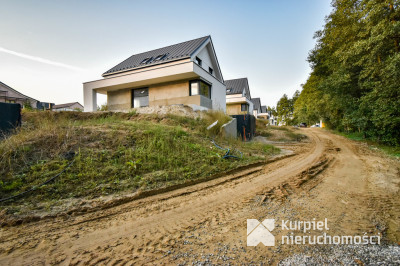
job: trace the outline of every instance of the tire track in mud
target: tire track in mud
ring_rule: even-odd
[[[311,141],[307,146],[306,151],[295,156],[270,163],[255,172],[224,182],[217,180],[127,203],[114,208],[76,217],[69,220],[42,221],[9,229],[7,233],[2,229],[2,238],[5,242],[1,251],[0,258],[0,264],[11,262],[23,264],[27,262],[37,263],[48,262],[46,263],[89,264],[105,263],[110,264],[128,262],[150,262],[153,253],[159,256],[178,241],[182,241],[183,233],[197,226],[214,227],[222,221],[226,222],[238,215],[243,216],[242,209],[258,195],[270,187],[282,187],[287,193],[292,187],[288,188],[289,182],[301,176],[300,180],[305,181],[303,173],[309,171],[311,166],[320,161],[326,149],[325,143],[312,131],[308,131]],[[112,255],[118,251],[118,260],[114,260]],[[19,235],[19,239],[13,239],[13,235]]]

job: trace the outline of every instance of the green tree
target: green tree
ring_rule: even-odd
[[[294,120],[314,121],[322,118],[329,127],[345,131],[358,131],[363,133],[365,137],[370,137],[386,143],[400,145],[400,123],[399,119],[400,101],[399,97],[400,85],[399,75],[400,67],[399,55],[400,25],[400,0],[385,1],[377,0],[333,0],[332,4],[333,10],[327,18],[324,28],[315,33],[316,45],[309,55],[308,60],[312,68],[312,72],[294,106]]]

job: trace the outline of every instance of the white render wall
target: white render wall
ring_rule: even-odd
[[[220,110],[224,112],[226,112],[226,86],[222,82],[218,80],[213,76],[211,75],[201,67],[194,63],[193,64],[195,73],[208,82],[211,83],[212,87],[211,91],[212,109],[215,110]]]
[[[202,68],[208,71],[208,68],[211,67],[215,72],[215,67],[212,63],[209,52],[208,51],[208,45],[201,50],[197,56],[198,57],[202,60]]]

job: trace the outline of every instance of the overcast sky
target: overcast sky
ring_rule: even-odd
[[[82,82],[100,79],[102,73],[133,54],[146,51],[208,35],[211,35],[224,79],[248,77],[252,96],[261,98],[262,105],[275,106],[280,97],[285,93],[291,96],[306,80],[311,70],[306,60],[309,50],[314,47],[313,35],[316,30],[322,29],[324,19],[331,11],[330,0],[299,0],[283,1],[275,0],[253,1],[175,1],[171,0],[121,1],[53,1],[41,0],[36,1],[0,0],[0,81],[29,96],[42,101],[53,102],[57,104],[78,101],[83,103]],[[105,97],[99,97],[98,104],[106,102]]]

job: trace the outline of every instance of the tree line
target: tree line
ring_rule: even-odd
[[[347,132],[360,132],[367,138],[373,139],[391,145],[400,145],[400,31],[400,0],[332,0],[333,9],[330,15],[326,17],[326,22],[323,29],[315,33],[316,45],[310,52],[308,58],[312,71],[300,94],[295,94],[292,99],[285,95],[280,100],[277,105],[277,115],[291,124],[303,122],[310,124],[317,122],[322,119],[329,128]]]

